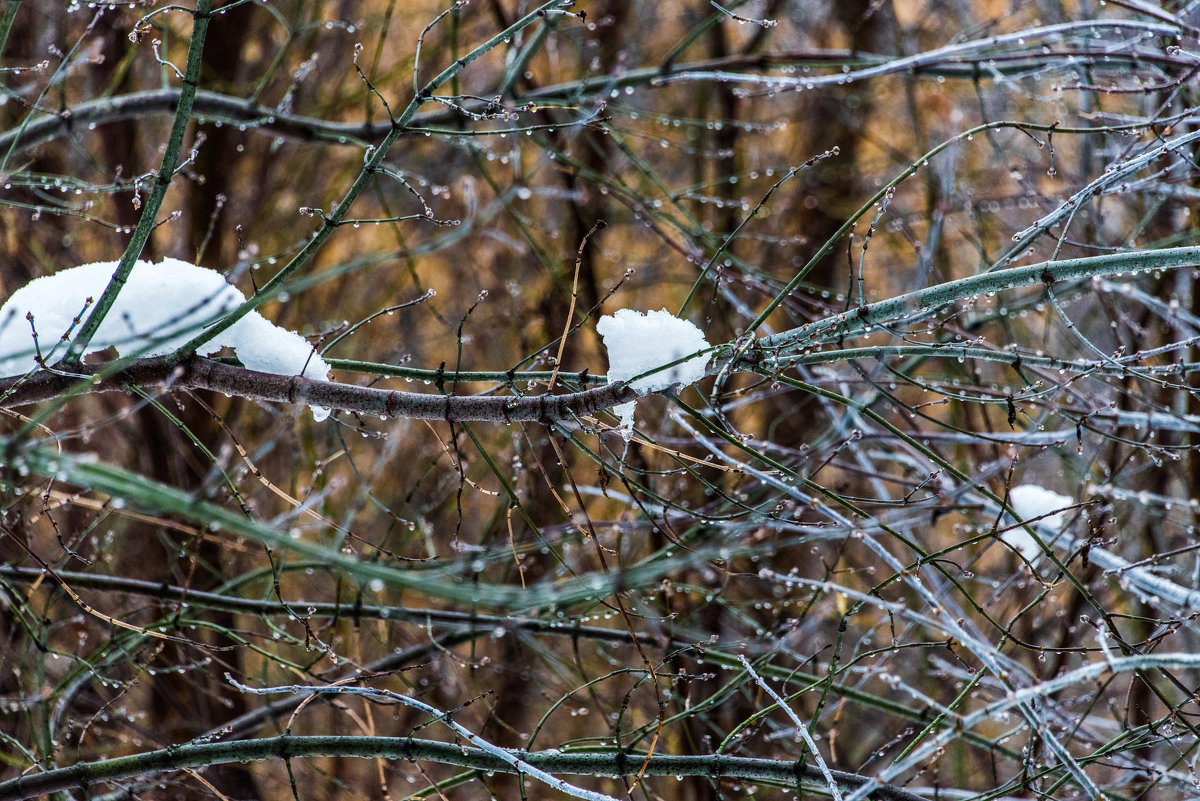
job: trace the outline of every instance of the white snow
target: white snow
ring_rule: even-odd
[[[618,418],[619,422],[617,430],[619,431],[624,441],[629,442],[632,437],[635,418],[636,406],[636,400],[619,404],[613,407],[612,411]]]
[[[113,347],[123,356],[151,357],[172,353],[195,336],[204,327],[241,305],[246,297],[217,271],[169,258],[157,263],[137,261],[126,283],[83,355]],[[41,355],[50,365],[65,357],[68,348],[62,337],[80,328],[74,319],[85,319],[91,309],[85,305],[88,298],[98,299],[117,268],[117,262],[99,262],[68,269],[34,280],[15,292],[0,308],[0,376],[20,375],[39,368],[32,333],[36,328]],[[262,372],[327,380],[329,367],[302,336],[270,323],[255,310],[199,347],[204,356],[229,346],[245,367]],[[315,419],[327,418],[329,410],[311,406]]]
[[[620,309],[612,315],[602,317],[597,324],[597,329],[604,341],[609,357],[608,379],[610,383],[630,381],[630,387],[640,395],[663,390],[676,385],[690,385],[703,378],[711,355],[705,352],[669,367],[664,366],[711,348],[702,331],[691,322],[674,316],[665,309],[644,314],[630,309]],[[620,419],[619,431],[627,442],[632,436],[636,401],[630,401],[614,407],[613,411]]]
[[[1016,514],[1023,522],[1042,517],[1030,525],[1052,534],[1059,534],[1065,523],[1066,511],[1060,511],[1075,504],[1073,498],[1053,492],[1035,484],[1023,484],[1010,489],[1008,501]],[[1004,532],[1001,537],[1005,542],[1018,551],[1031,563],[1036,561],[1042,554],[1042,549],[1025,530],[1022,525]]]

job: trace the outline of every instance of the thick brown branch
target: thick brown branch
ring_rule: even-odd
[[[136,361],[114,369],[108,365],[85,367],[81,374],[68,375],[43,369],[26,378],[0,378],[0,406],[13,407],[49,400],[72,391],[84,393],[128,390],[132,386],[207,389],[258,401],[299,403],[376,416],[468,422],[552,422],[595,413],[636,397],[636,393],[618,383],[569,394],[525,397],[440,395],[373,388],[264,373],[198,357],[176,362],[167,357]]]

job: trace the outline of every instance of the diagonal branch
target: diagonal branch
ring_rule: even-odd
[[[203,52],[208,28],[211,18],[211,0],[199,0],[193,13],[193,30],[175,116],[153,190],[147,200],[129,243],[110,282],[73,339],[63,363],[72,369],[78,367],[88,345],[112,307],[157,224],[156,218],[175,172],[186,131],[192,115],[192,108],[198,86]]]

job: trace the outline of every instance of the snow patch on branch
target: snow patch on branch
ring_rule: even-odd
[[[704,378],[711,357],[710,346],[701,330],[691,322],[674,316],[665,309],[644,314],[630,309],[620,309],[612,315],[602,317],[597,324],[597,330],[605,343],[609,360],[608,382],[612,383],[625,382],[640,395],[664,390],[676,385],[690,385]],[[615,406],[613,411],[620,419],[619,429],[626,442],[632,437],[636,400]]]
[[[1018,517],[1032,527],[1057,535],[1062,531],[1066,521],[1066,508],[1074,505],[1074,498],[1059,494],[1034,484],[1024,484],[1010,488],[1008,502]],[[1032,564],[1042,556],[1042,548],[1021,525],[1001,533],[1002,540],[1017,551]]]
[[[115,302],[82,356],[113,347],[123,356],[155,357],[172,353],[192,339],[203,328],[245,303],[245,296],[216,271],[170,258],[157,263],[137,261]],[[40,368],[39,357],[49,366],[67,356],[67,341],[90,311],[87,298],[99,298],[118,267],[117,261],[87,264],[33,280],[13,294],[0,309],[0,376],[20,375]],[[329,367],[302,336],[272,324],[254,310],[227,329],[211,338],[198,349],[203,356],[230,347],[245,367],[262,372],[327,380]],[[319,421],[328,416],[329,410],[312,406],[313,415]]]

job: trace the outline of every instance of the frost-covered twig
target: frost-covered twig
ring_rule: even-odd
[[[880,773],[879,781],[888,781],[918,767],[963,732],[990,719],[1000,719],[1014,708],[1023,709],[1069,687],[1084,685],[1102,676],[1155,669],[1177,668],[1194,669],[1200,666],[1200,655],[1187,653],[1164,653],[1111,658],[1089,663],[1077,669],[1066,671],[1051,679],[1007,692],[1004,697],[961,717],[961,724],[937,732],[906,757],[891,764]],[[857,789],[847,801],[858,801],[867,797],[875,787],[869,782]],[[1102,798],[1091,781],[1087,780],[1080,785],[1089,791],[1089,798]],[[1038,732],[1046,732],[1047,728],[1039,728]]]
[[[784,711],[793,722],[806,744],[825,779],[834,801],[842,801],[842,796],[837,782],[834,778],[819,751],[806,725],[777,692],[759,676],[747,658],[743,655],[738,655],[742,665],[762,690],[768,694],[778,707]]]

